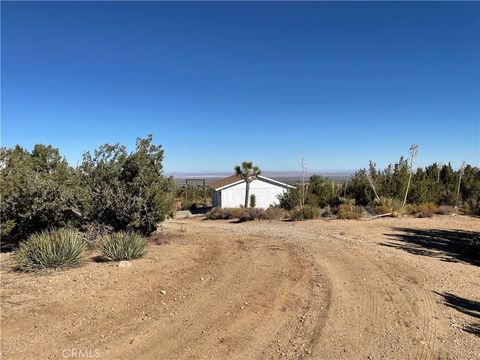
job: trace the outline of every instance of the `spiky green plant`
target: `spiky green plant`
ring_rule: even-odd
[[[118,232],[103,236],[99,243],[99,249],[104,256],[109,259],[118,261],[125,260],[129,260],[139,258],[146,254],[147,250],[147,246],[146,239],[137,233],[120,231]]]
[[[62,229],[54,229],[40,232],[32,235],[25,241],[21,243],[15,255],[15,259],[20,270],[25,271],[31,271],[77,265],[83,260],[84,254],[87,247],[83,234],[73,229],[64,228]]]

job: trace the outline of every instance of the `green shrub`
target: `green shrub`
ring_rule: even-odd
[[[303,215],[304,219],[312,219],[319,218],[320,216],[320,208],[313,206],[309,205],[305,205],[303,211]]]
[[[15,257],[19,269],[25,271],[30,271],[76,265],[82,261],[87,246],[83,234],[75,230],[63,228],[65,229],[45,231],[31,235],[27,241],[21,243]]]
[[[340,204],[336,210],[336,214],[339,219],[357,219],[361,217],[362,215],[362,208],[358,206],[346,204]]]
[[[279,204],[281,208],[288,210],[292,210],[300,204],[301,200],[301,188],[298,186],[293,187],[295,188],[290,188],[286,191],[278,195]]]
[[[86,204],[83,209],[83,217],[86,222],[93,221],[113,227],[117,231],[132,231],[147,235],[154,231],[159,223],[173,214],[175,203],[175,190],[173,179],[162,175],[164,151],[160,145],[153,144],[153,136],[149,135],[145,138],[137,138],[135,151],[127,152],[126,147],[118,144],[113,145],[105,144],[96,149],[93,153],[87,152],[83,155],[83,160],[77,170],[79,174],[83,188],[87,189],[87,195]]]
[[[320,208],[309,205],[305,205],[303,208],[299,207],[295,207],[290,213],[290,217],[292,221],[299,221],[303,220],[314,219],[320,217]]]
[[[0,187],[1,191],[0,216],[2,220],[1,231],[1,238],[2,246],[16,247],[19,242],[28,239],[30,235],[52,228],[62,228],[69,225],[77,225],[81,222],[78,213],[78,208],[85,193],[75,172],[58,150],[51,146],[35,145],[31,152],[18,146],[8,149],[0,148]]]
[[[118,261],[125,260],[129,260],[139,258],[146,254],[147,250],[147,246],[146,239],[137,233],[120,231],[103,237],[99,243],[99,249],[104,257],[109,259]]]
[[[288,211],[279,207],[268,207],[264,212],[261,218],[261,219],[266,220],[282,220],[288,218]]]
[[[250,206],[251,208],[255,208],[256,206],[256,197],[253,193],[251,196],[250,194]]]

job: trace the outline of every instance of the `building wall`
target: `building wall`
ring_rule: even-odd
[[[250,183],[250,195],[254,194],[256,197],[256,207],[261,208],[268,208],[269,206],[279,204],[278,196],[286,191],[284,187],[264,181],[256,179]],[[246,186],[245,181],[241,183],[213,193],[220,193],[220,201],[216,200],[214,194],[214,202],[218,204],[217,206],[224,208],[237,208],[244,205],[245,197],[245,190]]]
[[[212,197],[212,206],[215,207],[221,207],[221,191],[214,191]]]

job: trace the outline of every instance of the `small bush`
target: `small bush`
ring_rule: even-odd
[[[243,217],[247,217],[251,215],[252,210],[256,210],[252,208],[239,207],[241,208],[214,208],[206,214],[207,219],[214,220],[226,220],[239,219]],[[261,209],[256,209],[261,211]]]
[[[245,215],[245,213],[249,211],[249,209],[242,206],[238,208],[232,208],[228,209],[229,214],[231,219],[238,219],[243,216]]]
[[[132,232],[126,232],[120,231],[103,237],[99,243],[99,249],[104,257],[109,259],[118,261],[125,260],[129,260],[139,258],[146,254],[147,248],[146,239],[140,235]]]
[[[303,212],[301,208],[301,207],[296,206],[298,207],[294,207],[289,213],[290,215],[290,219],[293,221],[299,221],[304,220]]]
[[[109,234],[113,232],[113,227],[98,223],[99,222],[92,222],[86,224],[81,227],[81,229],[84,235],[88,248],[92,249],[96,249],[98,247],[98,243],[102,237]]]
[[[250,206],[251,208],[255,208],[256,206],[256,197],[253,193],[251,196],[250,194]]]
[[[415,215],[418,211],[418,205],[412,204],[407,204],[403,209],[403,213],[409,215]]]
[[[277,207],[271,207],[265,210],[260,208],[247,208],[242,207],[238,208],[214,208],[206,214],[207,219],[214,220],[227,220],[238,219],[240,222],[256,220],[280,220],[288,218],[288,211],[284,209]]]
[[[333,215],[333,213],[330,206],[328,205],[326,206],[320,210],[320,213],[321,217],[331,218]]]
[[[354,205],[344,204],[340,204],[336,210],[336,214],[339,219],[357,219],[361,217],[362,215],[362,208]]]
[[[207,219],[214,220],[218,220],[229,219],[230,214],[225,209],[214,207],[216,208],[211,209],[206,215]]]
[[[394,198],[380,197],[380,200],[375,200],[375,212],[377,215],[384,214],[391,214],[395,217],[398,216],[400,211],[402,207],[402,202]]]
[[[306,205],[305,207],[304,205],[303,213],[304,219],[312,219],[319,218],[320,216],[320,210],[319,208],[314,206]]]
[[[415,216],[418,217],[423,218],[432,217],[438,210],[438,206],[432,203],[424,203],[426,204],[422,204],[418,205],[416,211]]]
[[[290,212],[290,216],[292,221],[299,221],[303,220],[314,219],[320,217],[320,209],[316,207],[308,205],[304,205],[303,209],[300,207],[296,207]]]
[[[442,215],[451,215],[456,213],[456,211],[454,207],[449,205],[442,205],[440,206],[439,206],[436,213]]]
[[[244,208],[241,214],[238,218],[240,222],[242,222],[256,220],[262,219],[265,211],[263,209],[253,208]]]
[[[73,229],[60,229],[45,231],[31,235],[27,241],[21,243],[15,257],[19,269],[25,271],[31,271],[77,265],[82,261],[87,246],[83,234]]]
[[[288,211],[279,207],[268,207],[264,212],[261,218],[265,220],[282,220],[288,218]]]
[[[465,202],[460,206],[460,210],[463,214],[468,215],[480,215],[480,199],[470,199],[469,201]]]

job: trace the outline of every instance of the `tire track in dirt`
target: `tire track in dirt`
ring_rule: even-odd
[[[281,244],[256,244],[259,240],[242,237],[240,251],[223,248],[216,261],[222,264],[213,271],[221,269],[222,276],[217,276],[215,281],[196,291],[193,299],[177,306],[175,312],[186,316],[175,317],[164,326],[157,326],[143,334],[136,347],[142,352],[107,352],[108,356],[119,358],[130,358],[135,355],[144,358],[154,358],[158,356],[165,358],[189,358],[193,353],[198,358],[257,358],[262,354],[270,353],[272,359],[287,353],[286,347],[294,335],[302,338],[302,343],[296,345],[292,353],[299,357],[309,352],[309,334],[319,322],[313,320],[307,327],[305,322],[295,324],[300,318],[297,308],[307,311],[317,310],[320,297],[312,297],[310,291],[313,276],[312,267],[293,251],[292,247]],[[272,337],[278,337],[281,341],[276,349],[272,344]],[[154,340],[160,338],[165,346],[160,349]],[[197,314],[201,321],[196,321],[188,314]],[[109,345],[110,349],[121,348],[114,343]],[[192,326],[182,326],[185,321]],[[265,353],[265,348],[271,349]]]
[[[33,354],[41,354],[44,359],[60,359],[65,349],[98,351],[102,359],[191,359],[253,359],[264,358],[279,359],[287,355],[292,358],[301,358],[311,353],[317,339],[328,304],[326,288],[318,279],[318,269],[301,247],[271,239],[213,232],[187,224],[176,223],[169,226],[167,230],[173,234],[183,234],[180,241],[164,246],[151,246],[146,258],[135,261],[127,268],[120,268],[111,263],[104,264],[90,263],[82,267],[38,277],[39,285],[33,288],[30,275],[24,276],[28,280],[26,290],[32,292],[48,289],[32,301],[8,308],[2,321],[2,346],[9,359],[31,359]],[[7,295],[15,292],[12,286],[3,293]],[[25,294],[31,300],[31,294]]]
[[[165,246],[151,246],[146,258],[134,261],[129,268],[120,268],[111,263],[103,264],[90,262],[83,267],[41,276],[2,273],[2,356],[14,359],[30,359],[41,353],[44,359],[62,359],[62,350],[70,348],[99,350],[102,359],[255,359],[306,358],[331,360],[340,359],[412,359],[463,358],[459,354],[474,354],[474,350],[454,348],[454,357],[445,351],[443,341],[451,336],[449,322],[445,319],[446,307],[438,302],[433,292],[440,290],[432,281],[432,271],[416,258],[395,249],[380,247],[378,241],[363,237],[355,229],[349,234],[325,226],[325,222],[288,223],[284,222],[256,222],[237,224],[190,219],[170,221],[165,225],[166,233],[175,240]],[[475,269],[462,267],[463,271]]]
[[[392,358],[413,359],[438,359],[438,328],[434,321],[438,306],[429,290],[421,286],[414,268],[385,257],[369,248],[363,248],[361,242],[340,236],[335,232],[316,229],[312,231],[304,228],[298,231],[294,225],[276,223],[272,226],[265,224],[246,224],[241,230],[242,224],[208,224],[207,226],[226,231],[234,231],[257,236],[274,238],[301,248],[312,254],[318,267],[328,277],[331,295],[328,314],[313,354],[313,358],[326,359]]]

